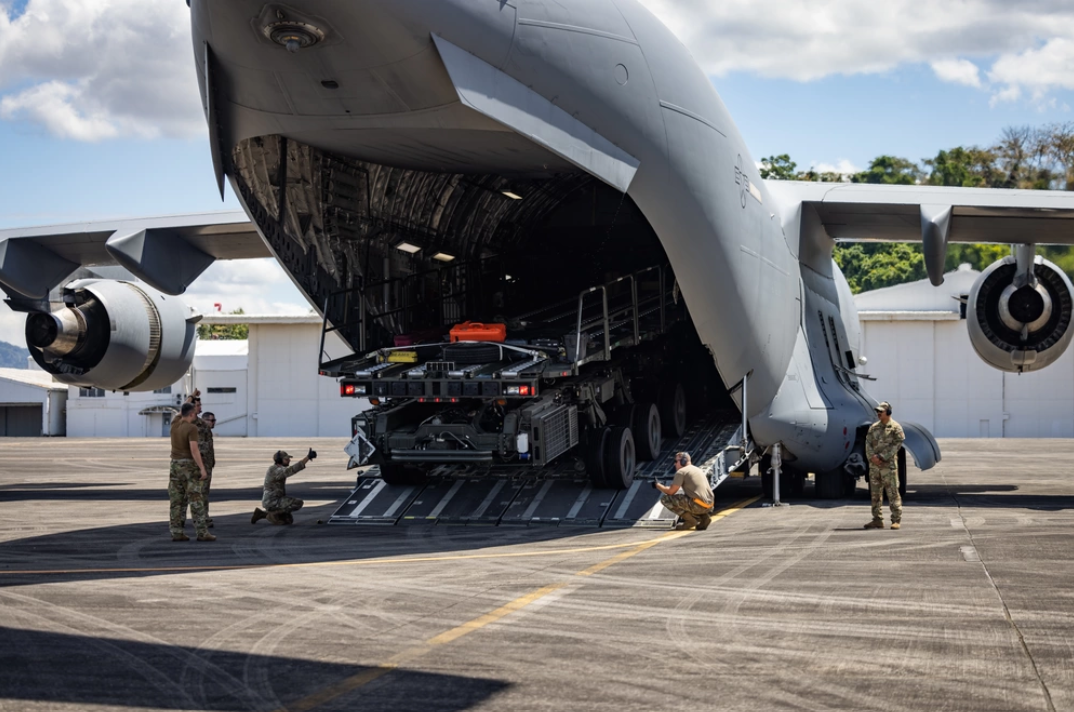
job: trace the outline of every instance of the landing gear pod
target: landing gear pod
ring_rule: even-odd
[[[63,289],[64,307],[54,312],[32,312],[26,320],[26,339],[29,350],[36,362],[60,381],[69,385],[127,391],[151,391],[174,384],[186,373],[193,359],[196,337],[196,324],[201,318],[179,300],[146,286],[120,281],[90,279],[74,281]]]

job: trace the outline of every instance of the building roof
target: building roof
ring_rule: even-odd
[[[946,273],[943,284],[936,288],[926,279],[860,293],[853,298],[862,318],[868,319],[870,314],[875,312],[948,313],[958,314],[960,305],[957,298],[969,293],[980,272],[974,270],[967,264],[963,264],[956,270]]]
[[[33,369],[0,368],[0,379],[54,391],[68,391],[68,385],[59,383],[54,380],[52,375],[42,370]]]
[[[203,315],[201,323],[212,325],[259,324],[323,324],[323,318],[315,313],[300,315],[259,315],[211,314]]]

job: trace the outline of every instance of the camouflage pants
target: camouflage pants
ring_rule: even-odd
[[[660,503],[667,509],[673,513],[681,516],[685,513],[696,515],[708,514],[714,512],[712,507],[707,508],[699,504],[686,494],[678,493],[673,495],[663,494],[660,499]]]
[[[184,530],[188,505],[198,535],[208,534],[206,515],[206,510],[204,488],[205,482],[200,479],[200,472],[195,462],[191,460],[172,460],[169,473],[170,529],[172,536],[181,535]]]
[[[901,522],[902,504],[898,486],[898,474],[896,469],[871,467],[869,477],[873,519],[879,521],[883,519],[882,508],[883,496],[887,494],[891,515],[892,522]]]
[[[213,473],[213,468],[207,464],[205,468],[206,469],[207,477],[203,482],[203,490],[205,509],[205,514],[207,521],[211,521],[211,518],[209,514],[210,496],[210,492]]]
[[[285,496],[270,502],[263,502],[263,506],[266,512],[270,513],[274,512],[282,514],[297,511],[302,508],[304,504],[304,500],[287,496]]]

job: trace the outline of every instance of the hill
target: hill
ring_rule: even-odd
[[[0,367],[26,369],[29,356],[28,350],[23,347],[0,341]]]

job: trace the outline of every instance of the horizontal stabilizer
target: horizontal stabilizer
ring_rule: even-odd
[[[626,192],[639,166],[638,160],[536,92],[489,64],[438,36],[432,36],[462,103],[524,136],[617,189]]]

